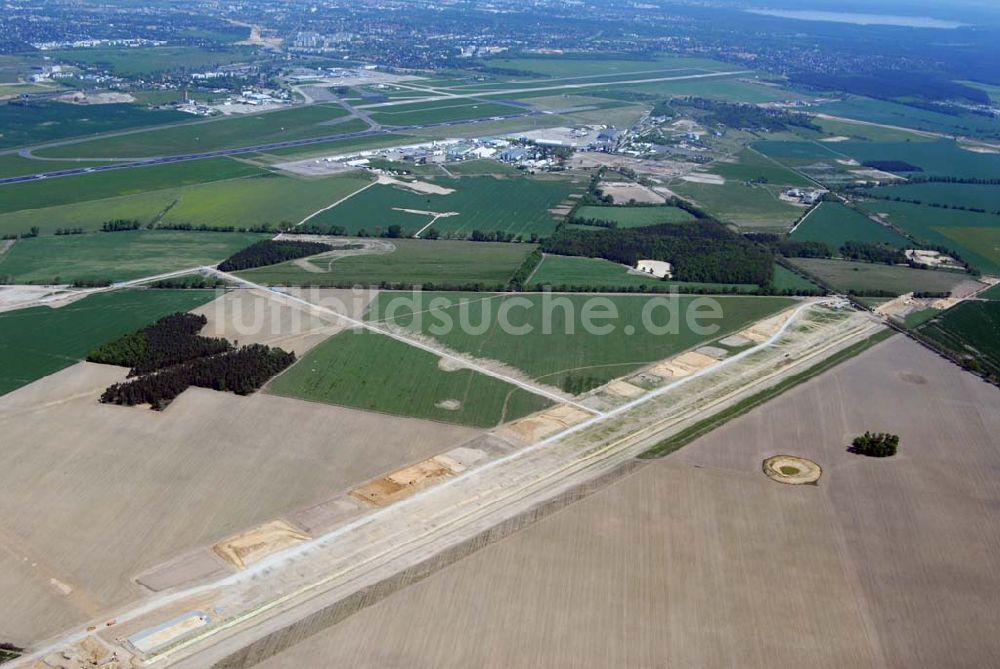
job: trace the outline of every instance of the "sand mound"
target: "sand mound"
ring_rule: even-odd
[[[785,455],[777,455],[763,461],[763,470],[766,476],[779,483],[794,485],[814,484],[818,481],[822,473],[821,467],[814,462],[800,457]]]

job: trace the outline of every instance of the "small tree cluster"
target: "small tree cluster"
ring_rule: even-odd
[[[873,433],[866,431],[864,435],[859,436],[854,439],[850,450],[855,453],[872,457],[887,457],[895,455],[897,451],[899,443],[899,436],[887,433]]]

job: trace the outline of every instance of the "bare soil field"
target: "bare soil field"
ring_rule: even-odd
[[[994,437],[1000,430],[1000,392],[908,340],[898,336],[574,504],[431,575],[255,666],[271,669],[323,664],[360,667],[855,666],[995,666],[999,662],[1000,532],[994,518],[1000,499],[1000,455]],[[785,453],[810,459],[824,469],[818,485],[788,486],[769,480],[761,469],[764,458]],[[850,438],[868,428],[900,433],[900,454],[881,461],[847,453]]]
[[[242,345],[256,343],[280,347],[300,356],[322,341],[343,329],[344,323],[331,315],[325,315],[287,300],[277,299],[260,291],[243,289],[231,291],[193,311],[206,316],[208,322],[200,334],[211,337],[223,337]],[[286,291],[354,318],[360,318],[377,291],[364,289],[356,291],[344,289],[298,288]]]
[[[0,639],[25,644],[140,596],[144,590],[131,579],[177,557],[334,497],[375,476],[446,451],[477,436],[477,430],[411,419],[404,419],[260,394],[244,397],[197,388],[186,390],[165,412],[98,404],[98,397],[106,386],[125,377],[126,369],[80,363],[0,398],[0,423],[7,473],[0,497],[0,595],[6,603],[0,610]],[[177,573],[192,569],[190,565],[173,570]]]

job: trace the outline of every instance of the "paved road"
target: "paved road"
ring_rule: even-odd
[[[467,125],[488,120],[505,120],[537,115],[538,112],[525,111],[517,113],[492,117],[488,119],[461,120],[438,123],[383,128],[379,126],[361,131],[310,138],[220,150],[162,157],[147,158],[133,161],[88,167],[82,167],[4,178],[0,179],[0,185],[14,184],[100,172],[128,169],[218,157],[231,156],[318,144],[334,141],[376,136],[424,129]]]

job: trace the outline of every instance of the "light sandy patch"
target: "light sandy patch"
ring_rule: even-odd
[[[438,367],[441,371],[450,372],[456,371],[467,368],[460,361],[452,358],[440,357],[437,364]]]
[[[496,430],[496,434],[503,438],[512,438],[524,443],[533,443],[545,437],[565,429],[590,417],[589,413],[568,404],[560,404],[543,411],[513,422]]]
[[[59,96],[56,99],[61,102],[82,105],[98,105],[111,104],[134,103],[137,99],[129,93],[111,92],[93,93],[89,94],[82,92],[75,92]]]
[[[414,209],[394,207],[391,210],[407,213],[437,217],[438,218],[449,217],[459,215],[459,212],[438,212]]]
[[[717,360],[704,354],[693,351],[689,351],[671,359],[659,363],[651,368],[650,372],[665,379],[678,378],[688,376],[700,370],[715,364]]]
[[[130,643],[141,652],[148,653],[174,642],[210,623],[210,618],[202,612],[191,612],[150,631],[141,632],[129,638]]]
[[[456,411],[462,408],[462,403],[456,399],[446,399],[435,404],[435,407],[450,411]]]
[[[555,216],[565,216],[569,214],[572,210],[573,206],[560,206],[548,209],[549,213]]]
[[[976,145],[961,143],[961,142],[957,145],[964,150],[975,153],[984,154],[1000,154],[1000,147],[976,144]]]
[[[732,335],[718,341],[719,343],[730,348],[740,348],[749,345],[752,341],[739,335]]]
[[[14,244],[18,240],[14,239],[9,239],[11,240],[6,240],[0,241],[0,255],[2,255],[8,251]]]
[[[261,344],[280,347],[301,355],[323,340],[344,329],[344,324],[334,316],[317,312],[305,306],[256,290],[239,289],[230,291],[192,312],[207,316],[208,322],[200,334],[212,337],[223,337],[239,344]],[[287,291],[328,307],[352,318],[360,317],[376,292],[371,290],[356,291],[343,289],[298,288]]]
[[[762,466],[765,475],[772,480],[782,484],[795,485],[815,484],[821,477],[822,471],[819,465],[810,460],[794,456],[784,455],[778,455],[765,459]]]
[[[948,310],[962,301],[960,298],[955,298],[949,297],[947,298],[941,298],[933,300],[930,305],[933,308],[941,310]]]
[[[396,251],[396,246],[390,242],[382,240],[352,240],[348,240],[346,245],[359,248],[336,248],[330,251],[303,258],[296,259],[291,262],[305,271],[313,273],[326,273],[330,271],[333,262],[345,257],[364,255],[382,255]],[[311,241],[307,236],[301,241]],[[342,241],[341,246],[345,245]]]
[[[838,143],[848,141],[851,139],[846,136],[839,135],[825,138],[822,138],[818,141],[828,143]]]
[[[389,185],[401,188],[422,194],[426,194],[447,195],[454,192],[454,189],[443,187],[432,183],[415,180],[399,180],[384,174],[378,175],[377,183],[384,185]]]
[[[370,482],[351,491],[351,496],[378,507],[384,507],[454,475],[456,472],[451,469],[449,459],[435,457],[402,469]]]
[[[800,198],[790,196],[785,193],[781,193],[777,196],[779,200],[787,204],[804,209],[808,209],[811,205],[802,202]]]
[[[717,175],[704,173],[691,173],[682,176],[682,180],[693,183],[716,185],[725,185],[725,179],[721,175]]]
[[[765,341],[775,334],[787,320],[793,312],[787,309],[786,311],[758,322],[738,333],[739,337],[758,343]]]
[[[49,286],[7,285],[0,287],[0,312],[35,306],[49,306],[53,308],[59,308],[86,296],[86,292],[67,290],[67,286],[63,285]]]
[[[645,393],[644,389],[622,380],[617,380],[605,385],[604,390],[610,394],[625,398],[632,398],[637,397]]]
[[[867,180],[890,181],[906,181],[906,178],[889,172],[875,169],[867,169],[863,170],[851,170],[851,174],[858,178]]]
[[[835,162],[841,165],[855,167],[861,165],[858,161],[854,159],[836,159]]]
[[[611,196],[616,204],[623,204],[633,200],[638,203],[653,204],[660,204],[664,201],[663,197],[651,189],[639,184],[631,182],[601,182],[599,189],[603,194]]]
[[[276,520],[227,539],[214,545],[212,550],[222,558],[239,569],[244,569],[249,565],[277,552],[309,539],[308,535],[284,521]]]

